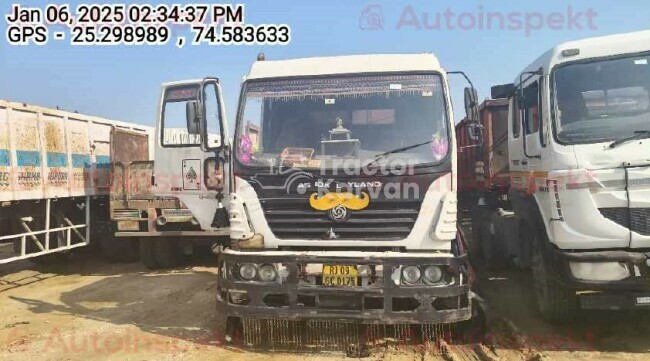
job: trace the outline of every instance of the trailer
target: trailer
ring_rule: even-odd
[[[510,187],[510,180],[508,150],[508,99],[488,99],[479,105],[479,132],[472,132],[475,123],[466,118],[457,124],[455,128],[458,141],[459,195],[459,211],[470,216],[473,231],[470,246],[470,256],[475,259],[482,258],[484,267],[488,269],[498,268],[504,264],[502,245],[512,245],[517,243],[516,233],[511,230],[517,226],[512,223],[512,217],[503,217],[502,222],[508,224],[498,228],[499,236],[493,235],[494,229],[489,226],[494,215],[494,210],[501,207],[501,213],[510,208],[507,194]],[[494,241],[499,237],[499,242]]]
[[[486,151],[468,155],[461,178],[482,180],[466,190],[466,198],[472,200],[473,232],[487,264],[495,267],[511,265],[531,270],[535,295],[540,313],[549,321],[564,322],[572,319],[580,309],[605,310],[634,310],[650,308],[650,182],[649,138],[650,94],[650,30],[573,41],[558,45],[542,55],[517,75],[513,83],[492,87],[492,102],[508,102],[507,116],[495,117],[496,123],[487,121],[462,124],[456,130],[473,135],[484,133],[473,139],[460,137],[459,147],[478,147]],[[505,152],[490,142],[496,128],[506,131],[507,147]],[[494,161],[507,156],[507,168],[504,161]]]
[[[488,99],[479,105],[479,120],[483,131],[479,134],[474,134],[468,130],[473,124],[469,119],[465,118],[455,126],[457,139],[459,177],[458,181],[459,203],[463,206],[472,203],[472,199],[482,192],[488,190],[507,190],[509,183],[509,169],[507,141],[507,127],[508,105],[507,99]],[[483,137],[479,141],[478,137]]]
[[[71,250],[86,246],[99,235],[110,234],[109,198],[111,174],[111,134],[118,129],[138,134],[147,134],[151,128],[134,124],[71,112],[8,101],[0,100],[0,249],[0,264],[26,259],[38,262],[63,261]]]

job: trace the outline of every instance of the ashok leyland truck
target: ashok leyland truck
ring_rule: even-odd
[[[514,84],[492,87],[492,98],[508,98],[509,116],[499,118],[507,121],[507,147],[483,147],[485,157],[476,160],[476,167],[465,169],[482,173],[481,179],[492,179],[475,203],[475,233],[482,244],[484,258],[510,257],[519,266],[532,269],[534,291],[541,314],[551,321],[569,320],[580,309],[650,309],[650,30],[574,41],[559,45],[545,53],[516,77]],[[496,174],[509,174],[507,187],[497,180]],[[504,150],[507,163],[503,164]]]
[[[206,230],[229,228],[230,242],[218,250],[219,268],[217,310],[229,326],[263,320],[292,320],[317,320],[397,324],[448,324],[471,319],[472,313],[468,266],[456,226],[456,159],[453,115],[447,81],[447,74],[433,54],[411,55],[364,55],[267,61],[260,55],[242,84],[233,140],[229,143],[219,84],[216,78],[168,84],[163,89],[160,128],[165,130],[168,121],[186,121],[189,135],[186,148],[173,144],[164,164],[157,152],[156,170],[161,166],[184,170],[182,182],[157,191],[175,193]],[[465,89],[469,112],[475,114],[476,94],[472,87]],[[176,107],[182,116],[171,117],[171,107]]]

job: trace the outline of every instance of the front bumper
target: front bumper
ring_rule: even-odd
[[[566,252],[555,249],[552,253],[553,268],[559,281],[576,292],[583,309],[634,309],[645,308],[650,309],[650,253],[622,251],[576,252]],[[570,262],[596,263],[613,262],[625,264],[630,273],[629,277],[620,280],[610,281],[601,281],[577,279],[571,270]]]
[[[220,272],[217,283],[218,287],[217,308],[220,317],[299,320],[322,319],[373,324],[430,324],[453,323],[468,320],[472,315],[471,303],[467,273],[466,257],[438,256],[434,254],[418,256],[406,253],[338,252],[284,252],[280,251],[258,252],[242,252],[227,250],[220,254]],[[300,283],[302,269],[305,264],[367,265],[382,265],[384,270],[376,275],[383,283],[352,287],[335,287]],[[454,275],[454,283],[443,286],[397,286],[392,279],[393,271],[400,266],[417,265],[439,265]],[[283,264],[288,272],[282,284],[239,281],[227,271],[229,265],[238,263]],[[247,300],[245,304],[234,302],[231,296],[232,291],[240,293],[245,292]]]

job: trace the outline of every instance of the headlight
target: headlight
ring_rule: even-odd
[[[259,269],[259,277],[261,281],[266,282],[272,282],[276,280],[277,274],[276,270],[274,266],[269,264],[264,264],[266,265],[262,265]]]
[[[420,281],[421,276],[421,272],[419,268],[414,266],[408,266],[403,268],[402,273],[402,280],[407,284],[414,284]]]
[[[426,282],[433,283],[437,283],[441,281],[443,277],[443,274],[441,269],[437,266],[427,266],[424,270],[424,279]]]
[[[247,281],[253,280],[256,277],[257,273],[257,269],[255,265],[253,264],[241,264],[239,270],[239,274],[241,278]]]
[[[371,267],[367,265],[361,265],[357,267],[358,275],[361,277],[368,277],[372,272]]]

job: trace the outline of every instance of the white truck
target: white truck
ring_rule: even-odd
[[[128,254],[127,243],[113,242],[109,209],[110,174],[113,157],[113,134],[117,131],[124,131],[146,138],[153,129],[149,127],[66,111],[14,102],[0,100],[0,264],[26,259],[37,262],[63,261],[71,250],[88,245],[91,239],[98,241],[106,254]],[[143,154],[148,157],[151,151],[145,141],[143,149],[125,148],[122,153]]]
[[[230,334],[238,321],[273,319],[294,320],[316,319],[395,324],[449,324],[472,318],[472,300],[468,266],[456,224],[456,159],[453,115],[447,80],[448,73],[433,54],[364,55],[269,61],[260,56],[243,81],[235,127],[234,142],[230,144],[218,78],[164,84],[161,98],[155,168],[158,195],[175,195],[192,211],[204,231],[225,231],[230,241],[218,250],[220,270],[217,286],[219,311]],[[187,127],[183,141],[166,144],[165,128]],[[467,87],[467,110],[476,117],[476,91]],[[163,183],[157,174],[170,174],[172,181]]]
[[[512,84],[492,88],[492,98],[509,98],[508,154],[510,173],[510,188],[505,198],[498,192],[485,192],[479,200],[479,207],[486,207],[494,214],[482,218],[479,227],[488,229],[492,237],[482,237],[480,242],[490,242],[500,252],[490,252],[491,256],[500,254],[513,259],[520,266],[532,269],[537,302],[542,315],[553,321],[568,321],[580,307],[587,309],[650,309],[650,140],[650,30],[567,42],[545,53],[520,73]]]
[[[148,136],[126,130],[117,129],[112,137],[113,159],[111,176],[110,211],[113,228],[114,241],[123,247],[106,247],[106,251],[115,250],[117,252],[103,252],[112,260],[119,261],[140,259],[145,266],[151,269],[171,268],[182,264],[186,256],[204,252],[210,254],[210,249],[227,230],[211,231],[202,229],[198,220],[179,198],[169,190],[157,193],[158,186],[164,186],[173,182],[189,182],[183,169],[170,169],[156,164],[152,156],[139,155],[134,149],[144,149],[148,143],[152,151],[156,153],[165,165],[165,156],[169,154],[163,147],[157,132],[153,131]],[[188,135],[186,130],[178,129],[166,129],[165,144],[177,143],[181,146]]]
[[[110,210],[117,243],[126,243],[136,247],[136,252],[144,265],[151,269],[172,268],[181,264],[184,257],[202,251],[210,252],[213,247],[229,243],[228,218],[224,208],[219,214],[224,215],[222,223],[214,222],[213,215],[219,204],[217,196],[223,194],[223,180],[219,169],[215,168],[217,158],[201,148],[198,121],[195,117],[198,111],[198,86],[203,80],[163,83],[158,116],[158,124],[150,139],[155,155],[155,161],[128,161],[130,151],[122,157],[117,157],[113,166]],[[147,140],[131,132],[121,131],[119,135],[122,144],[139,144]],[[212,106],[211,111],[222,108],[221,103],[217,108],[217,88],[213,87],[211,101],[207,106]],[[213,132],[209,137],[212,146],[219,145],[221,139],[228,139]],[[220,119],[211,119],[218,127]]]

